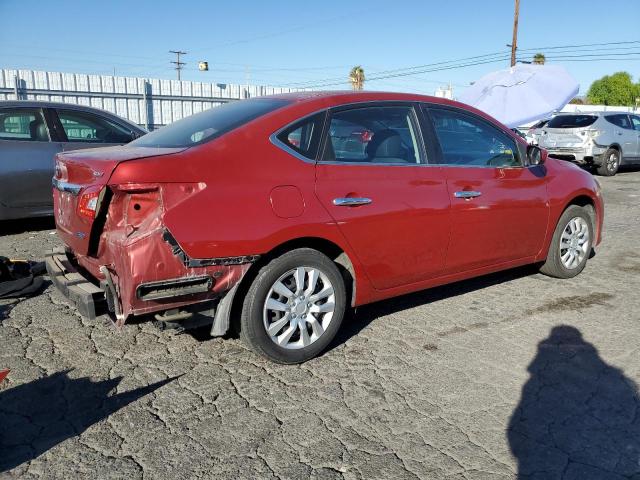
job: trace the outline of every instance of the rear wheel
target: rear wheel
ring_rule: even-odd
[[[610,147],[604,154],[602,158],[603,158],[602,163],[597,169],[597,174],[604,176],[614,176],[617,172],[619,168],[621,156],[619,151]]]
[[[547,275],[558,278],[570,278],[579,274],[584,268],[591,252],[593,235],[593,228],[590,216],[584,207],[571,205],[564,211],[559,220],[552,239],[547,258],[540,271]]]
[[[243,304],[240,335],[244,342],[255,351],[278,363],[292,364],[304,362],[320,354],[334,338],[341,324],[346,306],[346,295],[344,281],[336,265],[328,257],[313,249],[301,248],[289,252],[271,261],[260,270],[248,291]]]

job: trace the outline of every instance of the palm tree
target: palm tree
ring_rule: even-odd
[[[538,53],[534,55],[533,60],[533,64],[544,65],[546,60],[545,55],[541,53]]]
[[[352,68],[349,74],[349,80],[352,86],[353,90],[362,90],[364,86],[365,76],[364,69],[359,65]]]

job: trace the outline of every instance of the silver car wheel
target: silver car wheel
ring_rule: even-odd
[[[618,154],[614,152],[612,152],[609,156],[606,161],[607,168],[610,172],[614,172],[617,168],[618,164]]]
[[[333,317],[335,309],[335,296],[333,286],[326,275],[319,268],[309,267],[298,267],[287,272],[278,278],[271,287],[266,297],[263,309],[263,323],[268,336],[278,346],[288,349],[298,349],[306,347],[318,340],[327,329]]]
[[[589,226],[584,218],[580,217],[574,217],[567,224],[562,234],[559,247],[560,253],[560,260],[565,268],[571,270],[576,268],[581,265],[588,253],[590,246]]]

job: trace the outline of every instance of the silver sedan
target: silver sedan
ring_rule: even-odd
[[[0,101],[0,220],[53,215],[53,205],[51,181],[54,173],[54,155],[60,151],[125,144],[147,132],[129,121],[108,112],[87,106],[39,101]]]

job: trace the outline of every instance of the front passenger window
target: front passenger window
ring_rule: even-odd
[[[449,165],[466,166],[501,167],[507,167],[522,166],[517,154],[516,145],[512,138],[492,125],[474,116],[452,110],[439,108],[430,108],[429,112],[433,122],[434,128],[442,150],[442,163]]]

